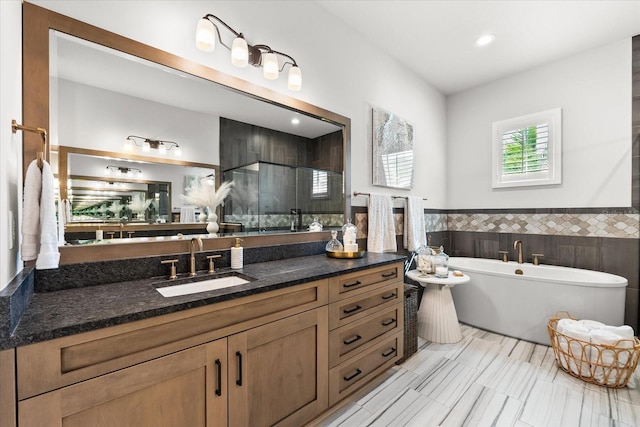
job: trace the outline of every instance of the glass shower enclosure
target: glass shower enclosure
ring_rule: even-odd
[[[223,171],[223,181],[234,181],[234,189],[223,205],[223,222],[241,224],[244,231],[306,231],[315,218],[325,227],[337,227],[343,224],[343,190],[344,186],[342,173],[304,167],[297,167],[260,161]]]

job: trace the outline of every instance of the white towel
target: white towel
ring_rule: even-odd
[[[195,208],[193,207],[181,207],[180,212],[180,223],[192,223],[196,222],[195,212]]]
[[[57,205],[57,213],[58,235],[58,246],[65,246],[65,226],[67,222],[66,217],[66,213],[65,206],[63,202],[60,198],[60,194],[58,194]]]
[[[40,200],[40,248],[36,263],[36,270],[58,268],[60,255],[58,249],[58,235],[54,191],[54,178],[49,164],[43,160],[42,177],[42,186]]]
[[[634,344],[633,340],[626,339],[606,329],[595,329],[590,332],[591,340],[594,345],[605,345],[614,346],[617,348],[629,348],[629,351],[618,351],[618,352],[601,347],[599,350],[594,346],[591,352],[591,362],[605,367],[595,367],[594,378],[600,382],[605,382],[610,385],[614,385],[618,383],[617,377],[619,373],[617,367],[622,367],[626,365],[632,350]],[[624,383],[624,378],[620,378],[620,384]]]
[[[560,347],[564,353],[568,354],[567,360],[563,357],[559,358],[564,369],[569,369],[574,373],[586,377],[591,377],[590,364],[590,346],[584,344],[584,342],[589,343],[590,339],[589,330],[574,320],[570,319],[561,319],[565,322],[558,322],[558,332],[566,336],[558,336]],[[584,341],[583,342],[575,341],[576,340]]]
[[[596,329],[600,329],[605,326],[604,324],[598,321],[586,319],[582,319],[577,321],[583,326],[590,330]]]
[[[628,325],[618,326],[603,325],[602,329],[607,330],[623,338],[633,339],[634,335],[634,331],[632,327]]]
[[[370,252],[380,253],[385,252],[396,252],[397,248],[395,230],[395,223],[393,215],[393,200],[391,196],[371,193],[369,197],[367,250]]]
[[[407,199],[404,222],[404,239],[403,237],[404,248],[412,252],[421,247],[426,245],[426,231],[425,227],[423,202],[422,198],[417,196],[408,196]]]
[[[42,173],[35,160],[29,164],[25,178],[24,197],[22,225],[22,234],[21,255],[22,261],[31,261],[37,259],[40,229],[40,198],[42,186]]]

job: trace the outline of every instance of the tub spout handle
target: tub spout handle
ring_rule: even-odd
[[[534,253],[533,255],[532,253],[533,261],[533,265],[540,265],[539,258],[541,258],[545,255],[544,254],[540,254]]]
[[[498,251],[501,256],[502,262],[508,262],[508,251]]]

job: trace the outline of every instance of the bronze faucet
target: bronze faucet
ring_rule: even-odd
[[[514,242],[514,249],[517,249],[518,251],[518,258],[517,262],[522,265],[523,261],[522,242],[521,240],[517,240],[515,241]]]
[[[120,239],[124,238],[123,237],[123,233],[124,225],[121,221],[119,225],[120,231]]]
[[[192,277],[196,275],[195,264],[195,252],[194,243],[197,243],[201,252],[203,249],[203,243],[200,237],[193,237],[190,242],[190,274],[188,274]]]

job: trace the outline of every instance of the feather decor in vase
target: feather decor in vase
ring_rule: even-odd
[[[234,185],[233,181],[225,181],[219,186],[217,190],[211,185],[200,183],[186,189],[186,194],[182,195],[183,201],[188,204],[208,209],[207,226],[207,231],[212,234],[217,232],[219,228],[217,221],[217,216],[215,212],[216,208],[223,203],[224,199],[229,195]]]

